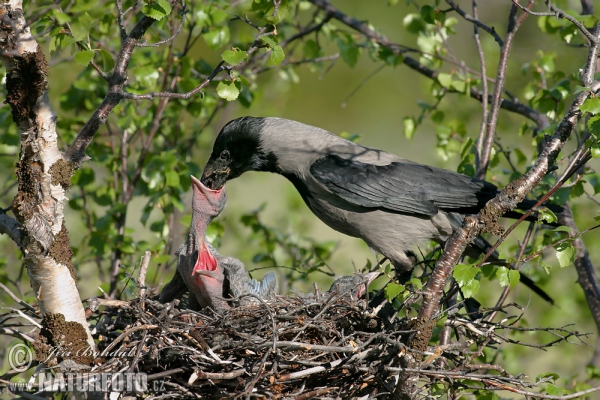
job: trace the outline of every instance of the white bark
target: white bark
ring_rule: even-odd
[[[63,159],[58,147],[56,127],[56,117],[50,106],[45,73],[47,66],[40,68],[41,85],[29,90],[29,95],[41,89],[30,113],[25,117],[13,114],[18,123],[21,136],[21,164],[35,165],[30,167],[32,177],[27,188],[18,187],[27,196],[18,198],[22,200],[16,207],[23,207],[27,211],[20,214],[20,220],[27,234],[21,244],[25,253],[25,261],[33,289],[38,300],[42,316],[48,313],[63,314],[66,321],[72,321],[81,324],[87,335],[87,341],[91,349],[95,349],[95,345],[88,327],[83,306],[73,276],[68,266],[58,261],[49,249],[62,229],[64,216],[65,190],[61,184],[52,185],[52,175],[49,170],[56,162]],[[26,25],[22,10],[22,0],[10,0],[0,4],[0,18],[5,30],[0,32],[0,48],[3,64],[7,71],[7,80],[16,77],[20,72],[19,63],[26,59],[32,62],[34,55],[41,56],[41,50]],[[70,245],[63,239],[60,244],[62,250]],[[13,29],[6,29],[7,25]]]

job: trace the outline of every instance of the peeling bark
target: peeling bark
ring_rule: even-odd
[[[19,242],[25,256],[25,264],[45,322],[50,321],[46,316],[59,315],[69,327],[69,332],[79,331],[78,336],[85,338],[86,345],[91,349],[96,349],[86,321],[84,309],[80,299],[71,262],[72,252],[64,222],[65,189],[74,170],[64,158],[58,148],[56,126],[56,117],[50,106],[48,91],[48,64],[39,46],[32,36],[23,16],[22,0],[11,0],[0,5],[0,54],[7,72],[6,84],[7,92],[6,101],[11,108],[13,120],[17,123],[21,138],[20,158],[17,164],[18,192],[13,201],[12,210],[22,229]],[[51,324],[44,327],[51,330],[57,324]],[[62,332],[54,332],[54,337],[60,337]]]

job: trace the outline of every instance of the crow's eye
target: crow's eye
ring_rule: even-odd
[[[221,152],[219,158],[220,158],[225,161],[231,160],[230,159],[230,152],[227,150],[225,150]]]

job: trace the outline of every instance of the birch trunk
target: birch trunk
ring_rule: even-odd
[[[18,222],[4,223],[4,228],[20,225],[20,232],[10,234],[12,238],[17,238],[24,255],[24,261],[45,323],[40,336],[42,347],[55,346],[66,347],[78,362],[89,364],[93,357],[89,350],[94,350],[95,346],[86,321],[84,309],[78,292],[71,258],[73,254],[70,245],[63,212],[66,195],[74,169],[72,164],[65,160],[57,146],[56,117],[51,108],[48,93],[48,64],[38,44],[32,36],[24,18],[21,0],[12,0],[0,3],[1,26],[0,33],[0,55],[6,71],[6,101],[11,107],[13,119],[18,126],[21,141],[20,158],[17,164],[18,192],[12,204],[12,210]]]

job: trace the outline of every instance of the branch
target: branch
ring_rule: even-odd
[[[5,234],[9,236],[19,247],[22,247],[22,230],[23,228],[19,222],[15,219],[6,215],[4,211],[0,209],[0,234]]]
[[[77,168],[86,159],[85,152],[99,128],[105,123],[110,113],[123,97],[123,88],[127,80],[127,70],[134,49],[145,33],[156,20],[145,15],[141,19],[123,41],[121,48],[116,60],[112,75],[109,77],[107,94],[102,102],[84,126],[65,155]],[[122,26],[122,15],[119,11],[119,25]],[[173,7],[178,0],[170,0]]]
[[[332,18],[337,20],[360,33],[370,40],[375,42],[382,46],[389,48],[397,54],[403,54],[403,61],[408,67],[433,80],[436,80],[439,72],[431,69],[423,65],[416,59],[409,56],[404,46],[392,42],[386,37],[374,31],[357,19],[348,16],[337,9],[325,0],[309,0],[309,2],[326,12]],[[532,109],[517,101],[502,99],[500,105],[501,108],[521,115],[534,121],[538,126],[545,121],[547,121],[547,117],[544,114]],[[469,95],[473,98],[483,102],[482,93],[475,88],[471,88]],[[448,92],[458,92],[453,89]]]
[[[486,175],[495,138],[496,129],[506,77],[506,72],[508,65],[508,61],[514,37],[523,19],[517,17],[517,6],[512,6],[510,12],[506,38],[501,46],[499,63],[498,63],[496,83],[493,94],[485,130],[484,138],[477,142],[482,144],[482,151],[479,155],[479,165],[477,165],[477,171],[475,176],[480,179],[484,179]]]
[[[518,0],[512,0],[513,4],[518,7],[526,13],[536,16],[553,16],[557,18],[562,18],[567,20],[577,27],[580,32],[593,44],[597,44],[598,40],[582,23],[575,18],[553,5],[549,0],[545,0],[546,5],[551,12],[533,12],[527,7],[521,5]]]
[[[502,47],[504,42],[498,34],[493,27],[490,27],[482,23],[479,20],[476,14],[474,12],[474,16],[471,16],[464,11],[456,4],[451,0],[446,0],[446,3],[450,5],[454,11],[455,11],[466,20],[474,24],[475,28],[480,28],[491,35],[498,44]]]
[[[195,88],[185,93],[163,92],[154,92],[146,94],[140,95],[130,93],[124,91],[120,91],[119,95],[123,98],[134,100],[151,100],[157,98],[166,98],[183,99],[187,99],[199,92],[213,80],[216,75],[223,71],[232,69],[232,66],[225,66],[222,60],[218,65],[206,79],[199,85]]]
[[[476,220],[471,217],[465,218],[462,228],[456,230],[446,245],[444,253],[437,263],[424,292],[424,299],[414,327],[419,333],[413,336],[409,341],[409,347],[426,345],[430,340],[435,317],[439,304],[439,300],[442,296],[444,284],[469,243],[483,231],[498,233],[499,229],[497,221],[504,213],[515,208],[549,171],[580,119],[582,114],[579,108],[590,94],[587,90],[576,95],[569,109],[556,129],[553,135],[546,144],[532,168],[525,174],[505,187],[497,197],[487,203],[477,216]],[[403,398],[406,393],[411,393],[411,388],[399,383],[395,393],[396,398]],[[595,60],[598,50],[598,45],[590,47],[588,60]],[[582,77],[589,75],[590,71],[594,71],[595,63],[589,62],[582,73]]]
[[[576,250],[574,265],[578,275],[578,282],[582,288],[587,302],[597,327],[598,332],[600,332],[600,290],[597,277],[590,259],[589,254],[582,239],[574,220],[570,207],[566,206],[563,212],[558,215],[558,221],[561,225],[568,226],[571,230],[571,235],[578,235],[572,242],[572,244]]]

